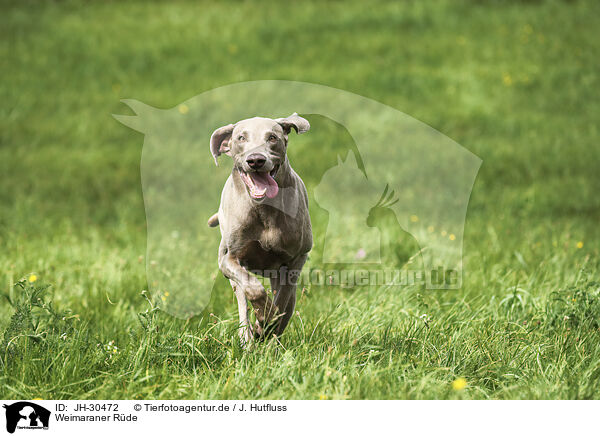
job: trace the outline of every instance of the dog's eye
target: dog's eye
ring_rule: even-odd
[[[246,138],[242,135],[239,135],[237,139],[239,140],[237,141],[245,141]]]
[[[268,139],[269,142],[275,142],[277,141],[277,137],[274,135],[270,135]]]

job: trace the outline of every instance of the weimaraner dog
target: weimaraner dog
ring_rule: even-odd
[[[253,337],[262,338],[271,332],[280,337],[289,321],[295,308],[297,279],[313,243],[306,188],[302,180],[290,166],[286,153],[288,142],[288,135],[292,128],[299,134],[309,131],[310,123],[295,113],[287,118],[273,119],[256,117],[221,127],[212,134],[210,142],[211,151],[217,165],[217,157],[224,153],[233,158],[233,169],[224,186],[218,212],[208,220],[208,225],[212,227],[219,225],[222,235],[218,255],[219,268],[229,280],[237,298],[240,323],[239,333],[243,345],[247,345]],[[274,303],[270,298],[254,273],[269,278],[274,295]],[[253,328],[249,325],[247,299],[252,303],[257,320]]]

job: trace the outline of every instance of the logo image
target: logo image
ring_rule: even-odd
[[[232,170],[231,162],[223,159],[217,168],[209,148],[209,137],[220,126],[258,116],[275,119],[291,113],[302,114],[314,125],[310,134],[294,137],[287,154],[293,166],[307,186],[314,244],[300,280],[301,284],[339,286],[386,286],[397,290],[415,284],[428,289],[459,289],[462,284],[464,224],[471,191],[482,160],[438,131],[396,109],[373,100],[341,90],[311,83],[268,80],[233,84],[207,91],[169,109],[159,109],[135,100],[123,100],[135,115],[113,115],[117,120],[144,135],[140,170],[147,225],[146,269],[148,288],[164,310],[177,317],[188,318],[202,312],[210,301],[218,271],[215,257],[219,248],[220,234],[205,223],[218,210],[224,184]],[[268,205],[294,217],[298,211],[298,201],[283,201],[286,186],[280,186],[276,196],[265,200]]]
[[[23,401],[21,402],[17,402],[10,405],[2,405],[6,410],[6,428],[9,433],[14,433],[16,429],[48,429],[51,412],[45,408],[34,403]]]

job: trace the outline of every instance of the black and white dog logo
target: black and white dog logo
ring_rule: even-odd
[[[14,433],[17,428],[22,429],[48,429],[51,412],[43,407],[31,402],[22,401],[7,405],[2,405],[6,410],[6,428],[9,433]]]

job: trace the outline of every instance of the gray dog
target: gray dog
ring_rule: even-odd
[[[208,220],[208,225],[212,227],[219,225],[222,237],[219,248],[218,257],[219,268],[229,280],[237,298],[240,323],[240,337],[243,345],[248,344],[252,337],[263,337],[272,331],[277,337],[284,331],[294,311],[297,279],[312,247],[312,231],[308,208],[308,198],[304,183],[291,167],[286,154],[289,133],[292,128],[300,135],[310,129],[309,122],[295,113],[287,118],[271,119],[258,117],[245,120],[219,128],[211,135],[210,146],[216,165],[219,154],[227,154],[233,158],[233,169],[223,188],[219,211]],[[269,278],[274,295],[274,301],[268,296],[262,284],[252,273]],[[247,298],[254,308],[257,321],[253,330],[248,321]]]

